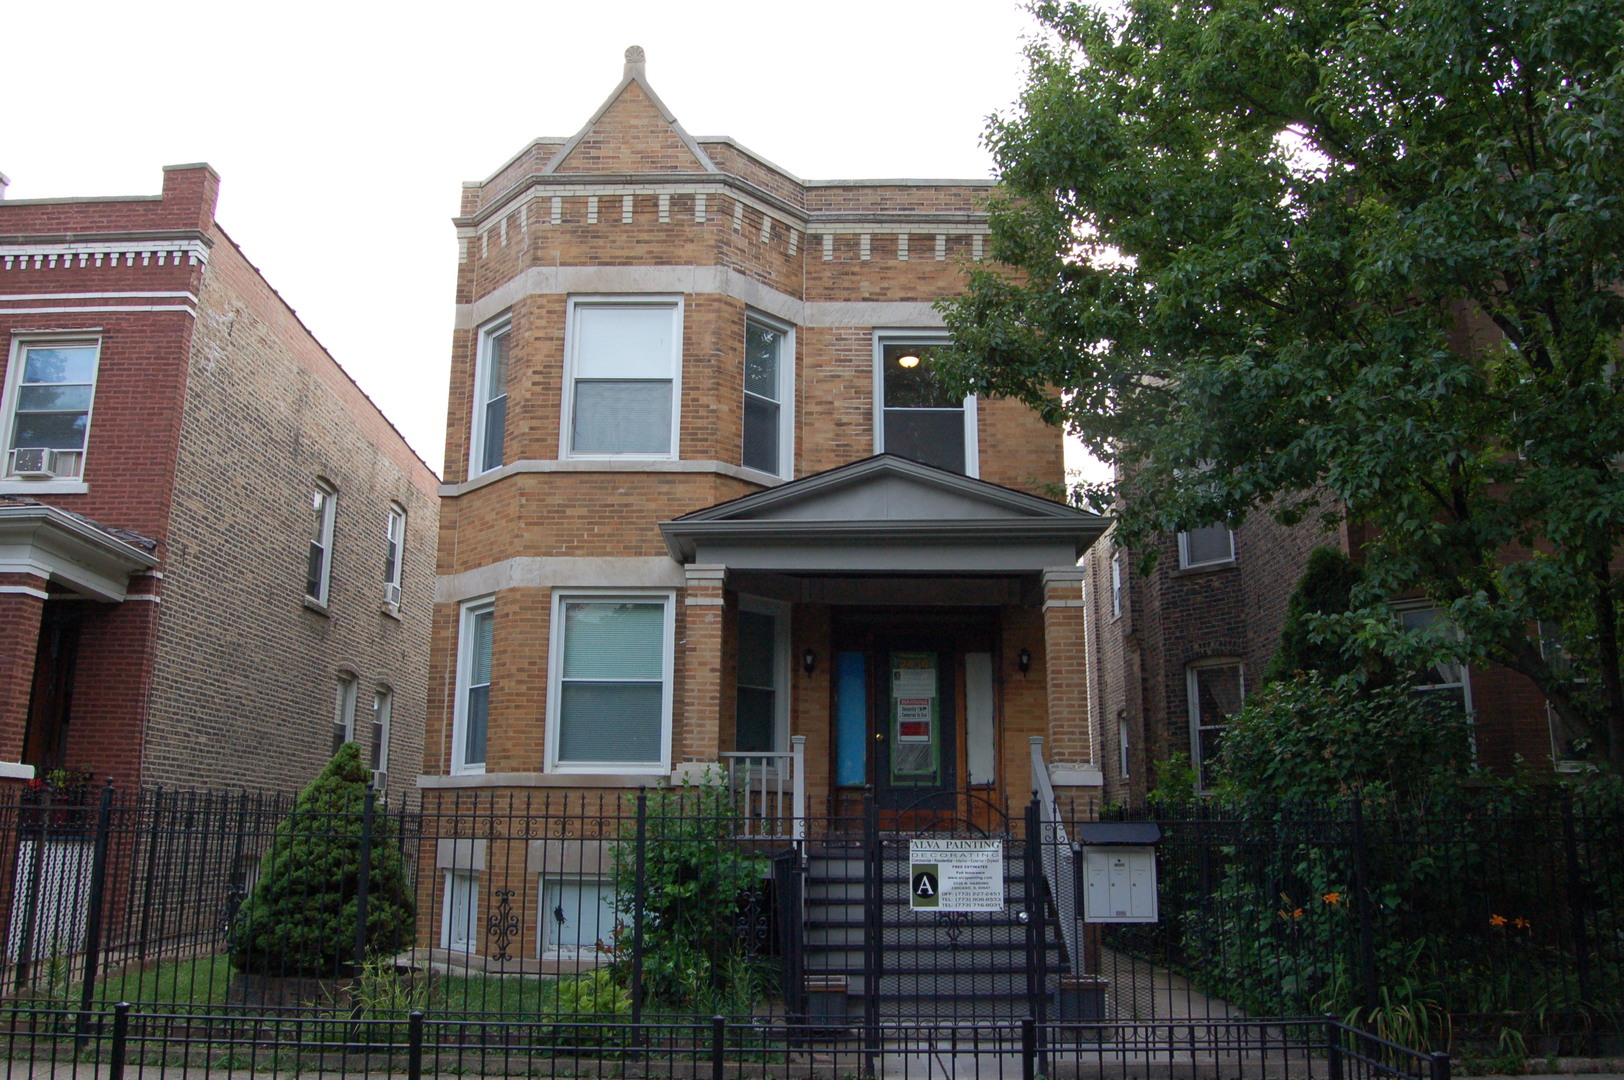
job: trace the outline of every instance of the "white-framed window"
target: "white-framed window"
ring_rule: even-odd
[[[501,466],[505,461],[505,419],[508,396],[507,388],[512,324],[511,318],[506,316],[480,330],[475,369],[469,475],[474,476]]]
[[[1438,695],[1456,703],[1462,713],[1472,712],[1469,673],[1465,665],[1446,660],[1440,660],[1416,674],[1415,688],[1417,692]],[[1394,615],[1407,631],[1423,633],[1443,619],[1438,609],[1426,603],[1394,605]],[[1446,625],[1445,632],[1452,637],[1458,637],[1458,630]]]
[[[746,319],[744,371],[743,433],[741,462],[743,466],[788,479],[793,474],[793,453],[794,351],[793,330],[789,325],[752,313]]]
[[[1212,658],[1191,663],[1186,667],[1191,743],[1191,759],[1197,775],[1198,791],[1209,791],[1212,786],[1212,766],[1220,751],[1223,735],[1231,716],[1240,709],[1244,699],[1244,676],[1241,661],[1228,658]]]
[[[1568,773],[1580,772],[1595,768],[1588,742],[1574,737],[1573,733],[1566,729],[1555,709],[1547,701],[1546,708],[1552,748],[1552,761],[1556,771]],[[1573,677],[1572,658],[1560,628],[1556,623],[1540,619],[1537,625],[1541,655],[1559,675]],[[1584,678],[1575,678],[1575,682],[1582,686],[1589,680]]]
[[[737,649],[735,751],[749,753],[772,753],[788,748],[790,663],[788,605],[753,597],[740,597],[737,614]]]
[[[333,748],[335,752],[346,743],[354,740],[357,703],[357,679],[353,673],[343,672],[337,678],[333,732]]]
[[[82,478],[99,362],[99,337],[15,338],[9,365],[10,374],[1,408],[5,424],[6,478],[36,481]]]
[[[372,717],[372,733],[373,737],[371,761],[374,789],[381,791],[386,790],[392,722],[392,690],[386,687],[381,687],[375,690]]]
[[[384,550],[384,603],[396,608],[400,605],[403,568],[404,541],[406,530],[406,510],[398,503],[391,502],[387,511]]]
[[[1178,544],[1180,567],[1184,569],[1233,563],[1235,558],[1232,530],[1222,523],[1178,533]]]
[[[1128,779],[1130,775],[1130,727],[1126,715],[1119,715],[1118,720],[1119,755],[1120,775],[1122,779]]]
[[[680,297],[572,297],[570,302],[561,457],[671,459],[677,457],[681,384],[682,301]]]
[[[549,771],[668,774],[671,741],[674,598],[671,593],[555,593],[552,613],[546,766]]]
[[[456,699],[454,707],[451,774],[477,774],[485,772],[494,635],[494,601],[488,599],[464,604],[460,614]]]
[[[1123,600],[1125,580],[1125,570],[1122,558],[1122,551],[1113,551],[1110,564],[1111,586],[1111,612],[1113,618],[1120,617],[1123,611]]]
[[[615,908],[616,892],[611,881],[596,878],[565,877],[541,880],[538,918],[539,924],[537,938],[541,956],[571,958],[578,957],[609,956],[614,945],[617,916]]]
[[[335,524],[337,489],[327,481],[318,478],[313,488],[312,501],[312,529],[307,559],[306,597],[324,607],[328,601],[332,564],[333,541]]]
[[[943,385],[933,357],[949,343],[945,333],[882,332],[875,334],[875,452],[890,453],[972,477],[979,473],[976,398],[953,396]]]
[[[446,950],[472,954],[478,952],[479,937],[478,878],[477,872],[448,869],[445,873],[445,890],[441,934],[441,947]]]

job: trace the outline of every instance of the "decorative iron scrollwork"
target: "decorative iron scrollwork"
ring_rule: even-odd
[[[770,941],[771,927],[770,905],[764,888],[759,887],[746,890],[740,895],[738,913],[735,924],[739,942],[749,954],[759,955],[765,952]]]
[[[513,907],[512,900],[517,891],[512,889],[497,889],[493,894],[498,902],[487,920],[487,936],[494,946],[493,960],[508,961],[514,959],[507,949],[518,936],[522,927],[519,916]]]
[[[960,936],[970,923],[971,919],[970,913],[966,912],[956,911],[952,912],[937,912],[936,917],[938,924],[944,928],[950,943],[956,945]]]

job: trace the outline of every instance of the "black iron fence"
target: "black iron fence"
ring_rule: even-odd
[[[626,793],[431,791],[410,811],[373,798],[321,801],[275,795],[105,791],[81,801],[36,794],[0,808],[1,1034],[13,1060],[445,1071],[618,1071],[726,1075],[922,1075],[964,1059],[988,1075],[1149,1074],[1173,1061],[1238,1075],[1435,1075],[1431,1051],[1596,1052],[1622,1030],[1624,838],[1616,811],[1552,797],[1433,818],[1369,807],[1251,808],[1236,816],[1208,803],[1157,816],[1158,921],[1092,923],[1078,897],[1091,808],[1031,808],[1013,820],[973,791],[938,805],[884,809],[867,799],[850,818],[810,821],[791,838],[761,835],[722,786]],[[973,913],[915,904],[920,839],[958,843],[998,894]]]
[[[1484,1059],[1619,1052],[1624,1021],[1624,815],[1610,792],[1586,796],[1550,790],[1528,793],[1459,793],[1431,811],[1355,801],[1311,806],[1197,804],[1120,817],[1155,821],[1162,835],[1157,847],[1160,911],[1157,923],[1098,926],[1100,978],[1109,983],[1117,1014],[1266,1015],[1335,1014],[1412,1046],[1466,1049]]]
[[[235,1073],[311,1076],[402,1075],[408,1078],[462,1074],[534,1076],[810,1080],[881,1076],[903,1080],[1090,1078],[1213,1080],[1451,1080],[1449,1055],[1420,1053],[1332,1020],[1223,1021],[1185,1020],[1152,1024],[1101,1022],[1084,1029],[1034,1020],[887,1025],[881,1045],[871,1051],[814,1026],[780,1020],[746,1022],[725,1017],[647,1020],[631,1030],[624,1024],[578,1018],[487,1021],[437,1019],[417,1010],[402,1018],[244,1017],[228,1023],[219,1016],[140,1008],[120,1002],[80,1040],[51,1039],[13,1026],[4,1039],[5,1074],[122,1080],[127,1077]],[[633,1033],[642,1035],[645,1046],[632,1046]]]

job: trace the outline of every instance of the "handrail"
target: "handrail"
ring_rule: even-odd
[[[723,752],[720,756],[726,767],[726,778],[735,809],[741,818],[746,835],[767,838],[787,838],[799,840],[804,838],[806,808],[804,754],[805,736],[797,735],[791,738],[792,748],[789,752]]]
[[[1064,823],[1061,819],[1054,790],[1042,752],[1043,737],[1034,735],[1030,739],[1032,780],[1035,797],[1039,804],[1040,835],[1036,840],[1040,845],[1041,865],[1056,907],[1057,917],[1070,962],[1070,975],[1079,976],[1085,974],[1085,962],[1079,933],[1074,855]]]

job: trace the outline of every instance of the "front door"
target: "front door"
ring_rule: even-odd
[[[900,639],[881,640],[871,654],[873,661],[869,724],[873,749],[873,771],[877,801],[883,810],[950,807],[957,786],[957,732],[960,725],[956,704],[958,653],[946,643]]]

